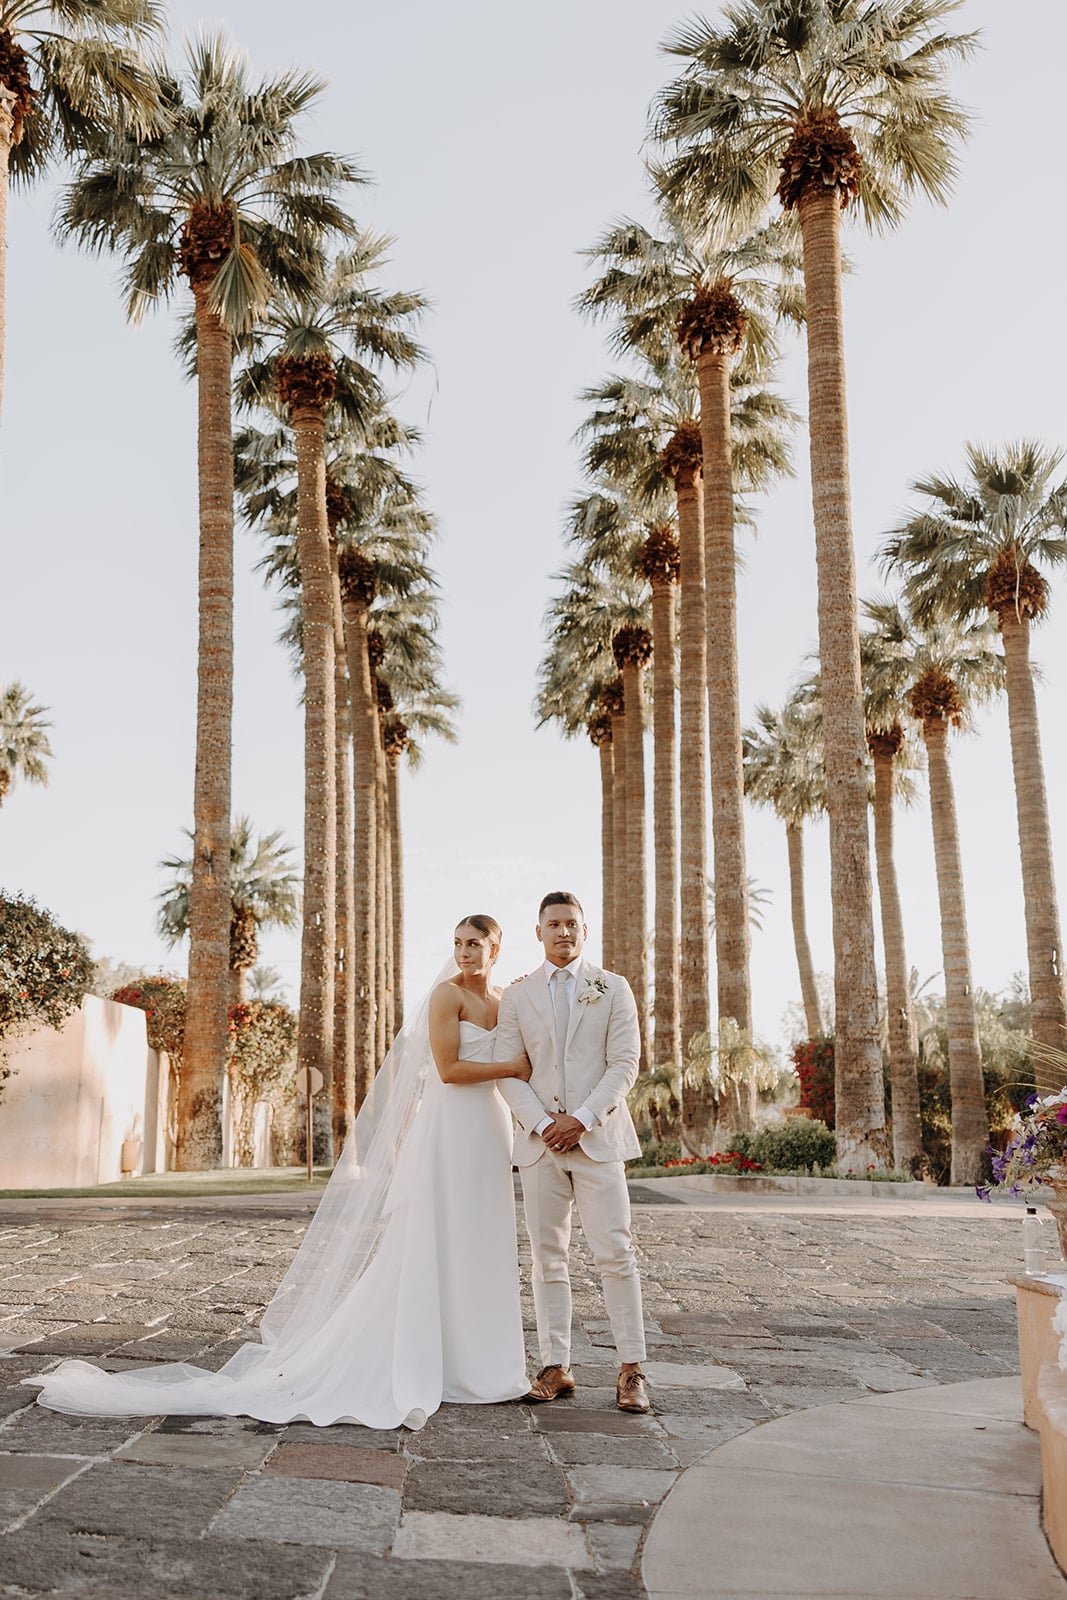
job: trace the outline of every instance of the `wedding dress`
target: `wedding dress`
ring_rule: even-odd
[[[517,1398],[528,1390],[520,1310],[509,1111],[491,1083],[447,1086],[432,1065],[428,1037],[428,996],[384,1063],[294,1261],[261,1320],[260,1342],[244,1344],[216,1373],[183,1362],[109,1373],[74,1359],[25,1382],[40,1387],[40,1405],[80,1415],[245,1415],[269,1422],[356,1423],[375,1428],[420,1427],[442,1402],[491,1403]],[[460,1022],[460,1057],[471,1061],[491,1061],[495,1031]]]

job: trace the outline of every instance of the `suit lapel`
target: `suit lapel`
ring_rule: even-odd
[[[555,1019],[543,966],[529,978],[525,987],[528,989],[531,1002],[547,1031],[550,1039],[555,1042]]]
[[[586,982],[599,974],[597,969],[583,962],[576,973],[575,991],[571,1008],[565,1045],[568,1049],[588,1007],[587,1003],[579,1003],[579,997]]]

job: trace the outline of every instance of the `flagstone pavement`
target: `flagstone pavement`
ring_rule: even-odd
[[[111,1367],[184,1359],[217,1368],[249,1335],[306,1227],[306,1205],[68,1203],[33,1210],[0,1202],[0,1353],[0,1594],[124,1600],[623,1600],[644,1597],[640,1547],[657,1509],[686,1467],[759,1424],[841,1402],[1016,1373],[1014,1300],[1004,1278],[1019,1265],[1019,1218],[989,1208],[794,1204],[652,1203],[652,1191],[635,1187],[635,1226],[644,1281],[654,1417],[625,1416],[613,1408],[614,1354],[588,1252],[575,1229],[576,1397],[547,1406],[443,1407],[418,1434],[193,1418],[75,1420],[44,1411],[19,1381],[70,1355]],[[534,1325],[523,1258],[525,1323]]]

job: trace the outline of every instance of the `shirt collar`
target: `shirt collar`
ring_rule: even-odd
[[[562,969],[547,960],[543,963],[547,981],[551,984],[553,976],[557,971],[565,972],[576,980],[579,969],[583,963],[584,957],[580,955]]]

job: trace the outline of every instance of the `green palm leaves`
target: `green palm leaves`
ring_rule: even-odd
[[[48,776],[47,762],[53,756],[47,732],[51,725],[46,719],[47,708],[34,702],[25,686],[13,681],[0,686],[0,805],[16,780],[47,786]]]

